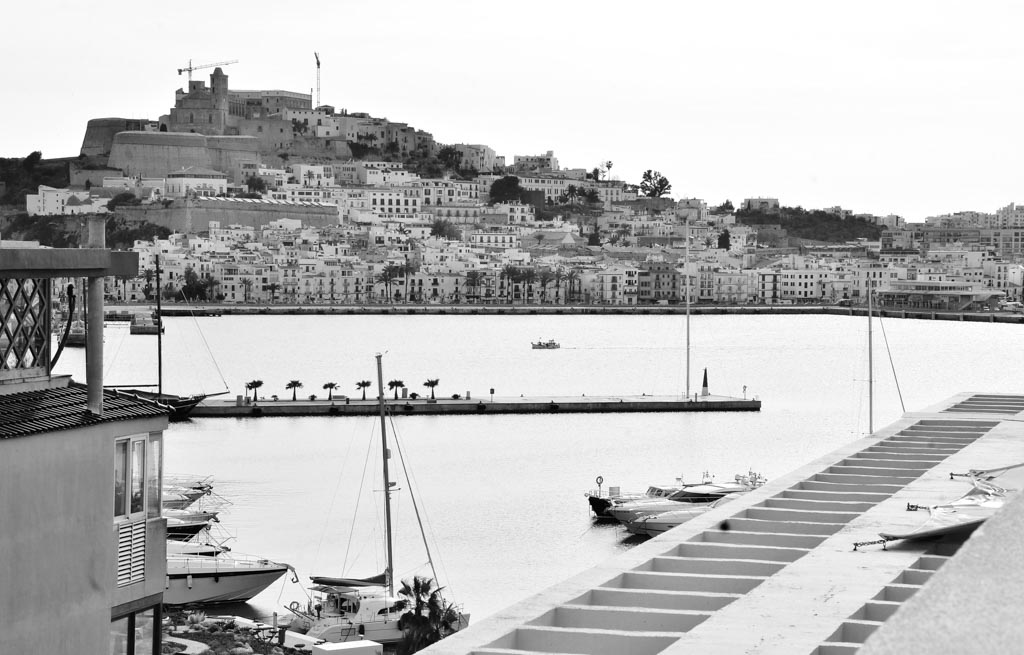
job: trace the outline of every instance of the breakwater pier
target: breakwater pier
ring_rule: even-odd
[[[721,412],[760,411],[761,400],[711,395],[686,398],[679,396],[583,396],[486,397],[481,399],[463,398],[455,399],[389,398],[385,401],[388,410],[394,415],[534,414],[624,412]],[[376,415],[379,411],[378,399],[359,400],[348,398],[336,398],[329,400],[280,399],[251,401],[239,396],[232,399],[210,398],[203,401],[190,414],[194,417],[238,417],[326,415],[349,416]]]

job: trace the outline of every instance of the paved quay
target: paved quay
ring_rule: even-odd
[[[687,400],[680,396],[577,396],[487,397],[476,399],[386,399],[387,410],[394,415],[532,414],[622,412],[697,412],[760,411],[761,400],[711,395],[698,397]],[[240,417],[325,415],[352,416],[378,415],[379,409],[378,399],[295,400],[285,399],[248,402],[242,397],[225,400],[221,396],[205,400],[190,413],[194,417]]]
[[[231,315],[254,316],[269,315],[548,315],[586,316],[591,315],[631,315],[635,316],[666,315],[682,316],[687,312],[684,305],[649,305],[627,306],[601,305],[416,304],[330,304],[308,305],[282,303],[269,305],[209,304],[198,305],[174,304],[163,306],[162,313],[166,316],[204,316],[211,317]],[[831,305],[752,305],[698,305],[690,307],[690,313],[695,316],[708,315],[820,315],[867,316],[867,308],[862,306],[851,307]],[[925,309],[875,308],[874,315],[889,318],[1024,324],[1024,314],[1018,312],[998,311],[965,312]],[[108,305],[109,320],[122,320],[123,312],[155,310],[155,305],[140,304],[136,305]]]
[[[1024,463],[1024,396],[963,393],[924,411],[907,413],[894,423],[574,577],[483,620],[423,651],[431,655],[629,654],[634,655],[699,653],[703,655],[762,654],[848,655],[859,652],[918,652],[1020,652],[1022,591],[1001,582],[1024,580],[1021,562],[997,552],[1018,553],[1024,495],[1019,495],[974,533],[929,540],[853,545],[877,540],[879,533],[913,530],[927,519],[927,511],[908,511],[908,505],[929,506],[948,503],[970,490],[969,482],[949,474]],[[955,590],[967,583],[974,604],[969,606]],[[988,629],[982,635],[973,627],[972,614]],[[929,644],[928,650],[914,649],[915,638]],[[992,630],[997,618],[1004,622],[1002,630]],[[932,617],[943,630],[935,634]]]

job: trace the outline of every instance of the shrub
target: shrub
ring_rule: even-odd
[[[461,399],[461,395],[457,393],[455,394],[454,394],[450,397],[454,400],[459,400]]]

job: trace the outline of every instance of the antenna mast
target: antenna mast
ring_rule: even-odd
[[[318,53],[314,51],[314,55],[316,60],[316,107],[313,108],[319,107],[321,103],[320,96],[320,72],[321,64]]]

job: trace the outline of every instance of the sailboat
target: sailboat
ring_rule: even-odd
[[[160,262],[159,255],[155,255],[156,269],[156,298],[157,302],[156,311],[153,321],[158,328],[155,332],[157,339],[158,363],[158,381],[156,385],[108,385],[107,387],[119,393],[130,395],[138,399],[153,401],[168,408],[170,421],[182,421],[187,419],[191,411],[201,402],[209,397],[227,394],[227,390],[221,392],[209,394],[195,394],[187,396],[182,396],[163,392],[162,382],[163,360],[162,339],[164,330],[162,320]],[[156,386],[156,391],[145,388]]]
[[[380,574],[365,578],[311,576],[313,596],[304,608],[297,600],[287,607],[294,614],[291,629],[328,642],[356,641],[365,639],[384,644],[401,641],[410,621],[408,599],[395,594],[391,499],[396,483],[391,482],[389,466],[390,452],[387,445],[386,414],[381,357],[378,353],[377,359],[384,495],[385,543],[385,570]],[[453,632],[468,626],[469,616],[451,605],[442,602],[441,610],[452,620],[446,629]],[[433,563],[427,547],[427,557],[433,570]],[[420,529],[426,547],[426,540],[421,522]],[[425,580],[417,577],[416,583]]]

